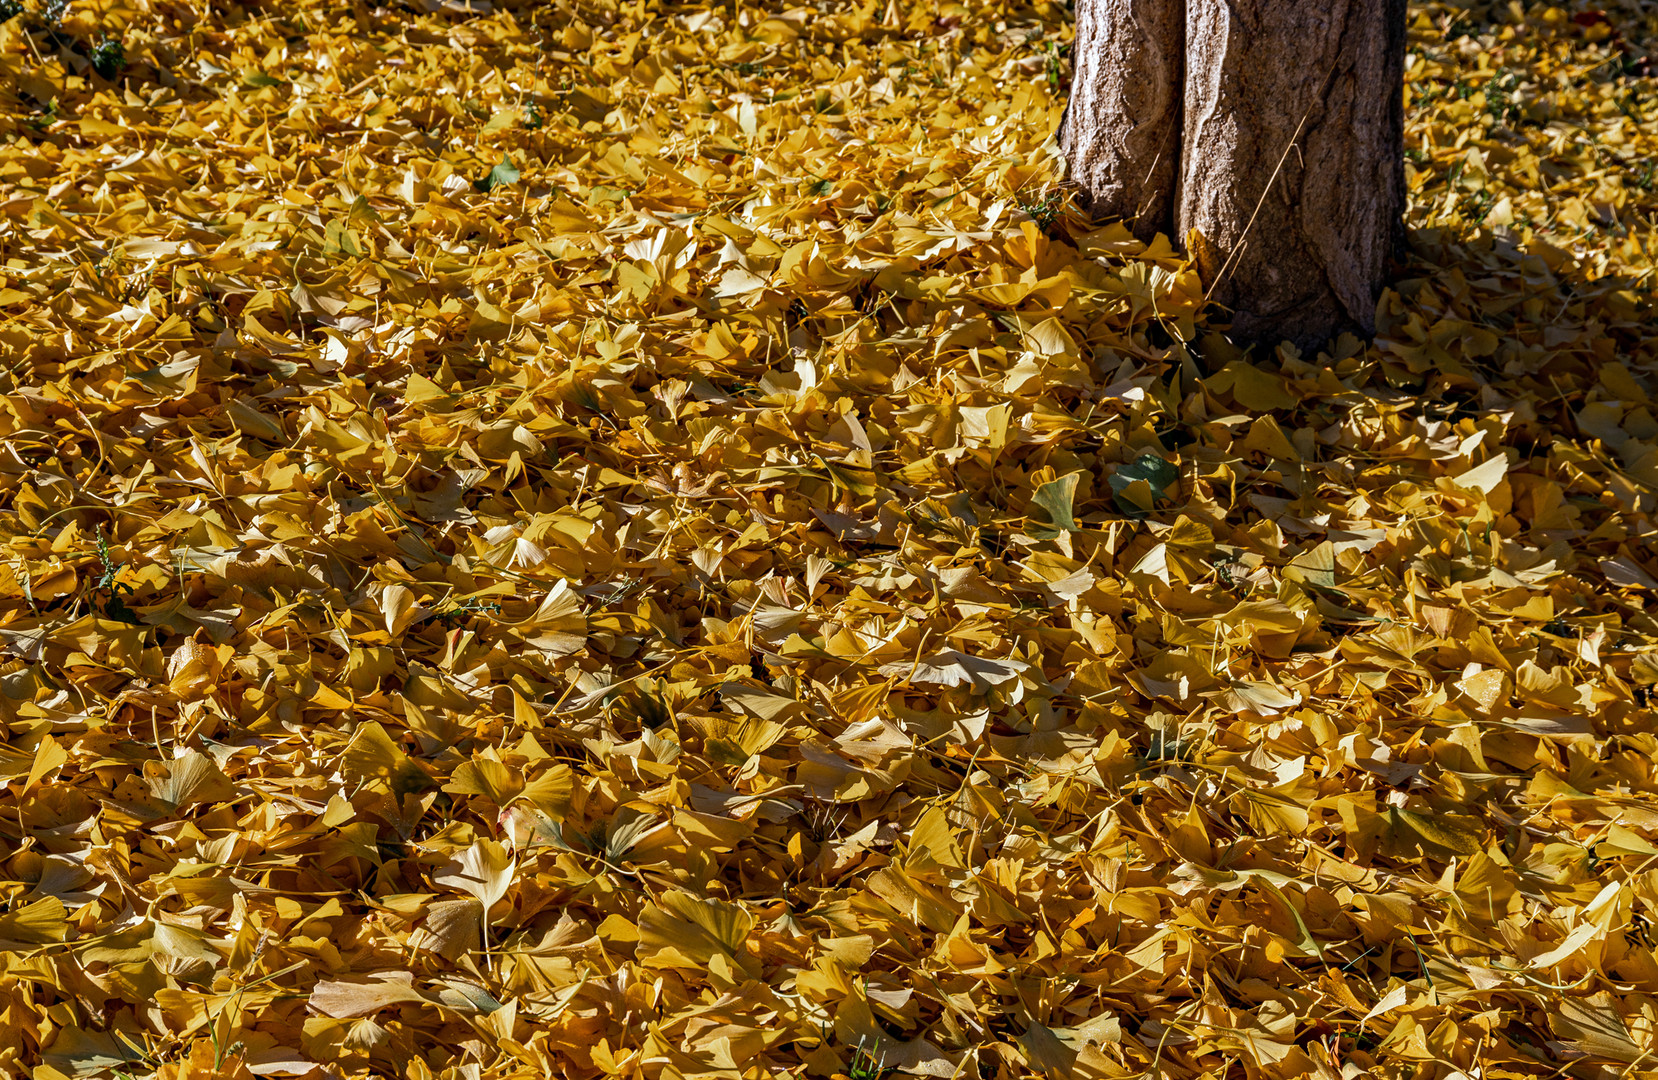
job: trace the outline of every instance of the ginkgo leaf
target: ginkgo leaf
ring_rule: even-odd
[[[552,586],[525,625],[550,630],[562,630],[574,633],[584,632],[588,622],[582,611],[581,601],[566,581],[560,580]]]
[[[163,765],[148,781],[151,794],[170,809],[202,802],[215,802],[231,798],[235,792],[234,784],[211,758],[197,751],[189,751]]]
[[[1535,968],[1549,968],[1577,955],[1588,943],[1605,932],[1592,923],[1585,922],[1578,925],[1553,949],[1533,957],[1528,962],[1528,966]]]
[[[501,160],[491,168],[487,175],[477,183],[479,190],[489,192],[501,187],[516,184],[520,178],[520,173],[507,156],[503,156]]]
[[[1603,991],[1585,998],[1567,996],[1558,1000],[1549,1012],[1549,1022],[1555,1034],[1574,1048],[1595,1059],[1632,1064],[1650,1057],[1650,1051],[1644,1049],[1632,1039],[1629,1028],[1616,1009],[1613,997]]]
[[[1614,824],[1609,827],[1607,838],[1596,847],[1597,858],[1606,859],[1614,858],[1621,855],[1631,855],[1643,857],[1658,857],[1658,847],[1624,826]]]
[[[387,632],[393,638],[400,636],[415,616],[418,607],[414,593],[405,586],[397,584],[387,585],[382,592],[380,602],[384,615]]]
[[[84,1030],[78,1026],[63,1028],[43,1054],[44,1061],[61,1075],[76,1076],[90,1076],[114,1069],[129,1068],[145,1059],[144,1049],[119,1032]]]
[[[963,855],[947,824],[947,815],[943,807],[933,806],[916,823],[910,837],[912,848],[926,850],[933,859],[944,866],[963,867]]]
[[[1034,1071],[1053,1076],[1071,1076],[1075,1068],[1077,1053],[1052,1030],[1040,1024],[1032,1023],[1017,1037],[1016,1041],[1026,1064]]]
[[[431,875],[434,883],[462,891],[476,898],[486,912],[506,895],[513,881],[515,867],[512,858],[500,844],[490,840],[478,840],[458,853]]]
[[[703,898],[674,889],[664,894],[659,903],[646,904],[639,917],[641,960],[659,967],[701,967],[717,956],[742,967],[743,944],[754,925],[754,919],[737,904]]]
[[[484,907],[478,899],[438,901],[430,905],[421,924],[409,938],[411,947],[435,953],[451,961],[456,961],[469,950],[477,946],[484,923]]]
[[[1061,532],[1075,531],[1073,501],[1080,474],[1072,473],[1039,486],[1031,500],[1032,506],[1042,513],[1031,534],[1041,538],[1051,538]]]
[[[761,753],[773,746],[788,731],[784,724],[754,717],[742,717],[730,722],[724,718],[714,717],[702,722],[706,750],[710,757],[727,764],[741,766],[753,755]],[[736,700],[755,701],[754,694]]]
[[[618,815],[617,821],[605,831],[602,855],[607,863],[619,866],[629,861],[632,850],[648,832],[660,824],[659,819],[645,814],[627,813]]]
[[[1266,716],[1275,715],[1300,705],[1305,700],[1300,693],[1262,682],[1240,680],[1234,682],[1227,690],[1228,702],[1240,711],[1247,710]]]
[[[199,697],[215,684],[223,668],[224,656],[218,648],[187,638],[169,657],[167,667],[170,689],[182,698],[191,699]]]
[[[25,793],[64,765],[68,760],[68,753],[52,735],[46,735],[36,748],[33,761],[30,765],[24,787]]]
[[[44,944],[63,940],[67,932],[67,911],[62,901],[55,897],[45,897],[0,916],[0,940],[30,944]]]
[[[542,813],[555,819],[562,818],[570,808],[574,792],[575,776],[569,766],[558,764],[546,768],[525,784],[516,797],[529,803]]]
[[[461,763],[454,768],[449,782],[442,787],[444,791],[455,794],[484,796],[504,808],[525,789],[525,782],[521,773],[491,757],[475,754],[472,759]]]
[[[1509,463],[1506,457],[1500,454],[1451,478],[1452,482],[1460,487],[1474,489],[1488,495],[1506,476],[1509,469]]]
[[[408,972],[390,971],[366,980],[318,981],[309,997],[309,1005],[322,1015],[336,1017],[356,1017],[367,1016],[389,1007],[402,1004],[428,1004],[432,1000],[412,987],[412,978]]]
[[[1603,559],[1600,564],[1601,571],[1612,584],[1630,588],[1637,588],[1658,591],[1658,582],[1644,567],[1628,556],[1621,555],[1613,558]]]
[[[1393,807],[1388,809],[1391,821],[1406,828],[1428,843],[1451,852],[1463,855],[1472,855],[1484,849],[1478,838],[1440,818]]]
[[[381,724],[370,721],[359,725],[340,758],[340,768],[343,775],[353,783],[377,788],[399,796],[421,790],[430,784],[430,778],[415,762],[394,743]]]
[[[1030,666],[1023,662],[1012,660],[999,660],[971,655],[955,649],[947,649],[921,658],[913,663],[898,661],[882,666],[880,674],[908,677],[911,682],[937,683],[947,686],[970,686],[982,690],[1005,683],[1015,678]]]
[[[505,1007],[512,1011],[516,1010],[516,998],[506,1007],[483,987],[473,982],[453,977],[437,980],[442,989],[436,990],[435,997],[442,1004],[457,1011],[473,1011],[487,1015]]]

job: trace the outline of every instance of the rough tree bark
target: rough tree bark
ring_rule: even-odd
[[[1404,197],[1402,150],[1405,0],[1078,0],[1074,90],[1060,138],[1085,204],[1096,215],[1128,218],[1138,236],[1167,230],[1177,242],[1189,242],[1212,299],[1233,310],[1233,332],[1242,338],[1315,344],[1346,328],[1370,331],[1388,257],[1399,243]],[[1168,160],[1173,127],[1179,128],[1178,161],[1170,173]]]
[[[1180,157],[1184,27],[1182,4],[1173,0],[1078,0],[1072,90],[1059,138],[1085,209],[1096,217],[1124,218],[1138,238],[1148,242],[1159,232],[1170,233]]]

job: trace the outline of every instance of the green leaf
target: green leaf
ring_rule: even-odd
[[[501,161],[495,165],[484,179],[475,183],[476,189],[486,192],[492,191],[498,187],[509,186],[516,183],[520,179],[521,173],[504,153]]]
[[[1073,508],[1075,493],[1081,473],[1074,472],[1039,486],[1031,501],[1032,507],[1045,515],[1045,521],[1035,521],[1030,533],[1037,539],[1051,539],[1065,532],[1077,532]]]
[[[365,222],[380,222],[382,219],[369,203],[364,195],[358,194],[354,199],[347,213],[347,225],[354,226]]]
[[[1282,571],[1282,576],[1287,580],[1298,581],[1315,586],[1334,590],[1336,585],[1334,545],[1329,541],[1323,541],[1311,549],[1298,554]]]
[[[347,227],[345,223],[339,220],[332,220],[325,227],[323,253],[331,255],[348,255],[354,257],[361,257],[362,249],[354,232]]]
[[[1138,505],[1129,489],[1138,481],[1143,481],[1149,489],[1152,503],[1169,497],[1170,490],[1178,484],[1179,468],[1156,453],[1145,453],[1134,462],[1120,467],[1109,479],[1117,507],[1124,513],[1133,516],[1149,512],[1151,505]]]

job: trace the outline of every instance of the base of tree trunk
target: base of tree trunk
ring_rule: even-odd
[[[1370,332],[1389,257],[1399,245],[1404,204],[1402,91],[1406,0],[1079,0],[1074,88],[1061,140],[1086,207],[1097,216],[1123,217],[1142,239],[1165,229],[1190,248],[1213,301],[1232,310],[1235,337],[1315,345],[1344,329]],[[1177,126],[1180,140],[1175,155],[1166,146]]]

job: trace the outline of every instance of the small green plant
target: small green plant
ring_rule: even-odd
[[[1481,224],[1491,211],[1495,201],[1494,195],[1487,189],[1482,189],[1465,196],[1458,204],[1458,211],[1465,220],[1472,224]]]
[[[538,130],[546,124],[546,118],[537,102],[531,101],[525,105],[523,112],[523,123],[525,128],[529,130]]]
[[[148,289],[148,282],[145,274],[128,274],[128,262],[121,252],[115,250],[91,266],[93,273],[106,295],[123,304],[131,303],[141,297]]]
[[[1053,41],[1048,41],[1044,45],[1046,77],[1050,88],[1057,90],[1061,87],[1064,73],[1062,55],[1064,47],[1060,43]]]
[[[93,69],[105,79],[113,81],[126,65],[126,60],[123,43],[117,38],[104,37],[89,51],[88,58]]]
[[[1046,232],[1057,218],[1062,206],[1062,199],[1058,191],[1049,191],[1033,201],[1020,200],[1019,208],[1032,218]]]
[[[1448,189],[1455,189],[1460,183],[1466,162],[1459,158],[1446,173],[1445,182]]]
[[[59,119],[58,112],[58,102],[55,97],[45,104],[36,103],[33,110],[34,114],[28,121],[29,126],[39,131],[43,132]]]
[[[0,22],[4,22],[23,14],[26,10],[19,0],[0,0]]]
[[[448,625],[453,625],[471,616],[485,614],[500,614],[503,605],[496,601],[485,601],[475,597],[468,597],[443,610],[433,612],[433,617],[443,621]]]
[[[47,0],[41,10],[42,20],[49,26],[54,27],[60,24],[70,4],[70,0]]]
[[[125,564],[117,561],[111,553],[108,539],[101,525],[97,531],[97,551],[100,564],[100,576],[92,583],[91,591],[103,595],[102,613],[109,618],[133,624],[141,622],[138,617],[122,598],[122,592],[132,596],[134,591],[131,585],[119,580],[119,575]]]
[[[865,1039],[861,1038],[848,1071],[848,1080],[878,1080],[888,1072],[882,1063],[865,1049]]]
[[[1493,117],[1506,124],[1512,124],[1525,119],[1524,105],[1514,97],[1520,82],[1520,75],[1505,68],[1498,71],[1485,85],[1486,107]]]

